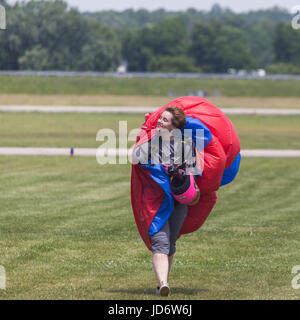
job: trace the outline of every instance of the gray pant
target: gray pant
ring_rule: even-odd
[[[186,205],[178,203],[176,200],[174,206],[174,210],[170,217],[161,230],[152,236],[151,235],[152,245],[152,253],[159,253],[166,254],[171,256],[175,253],[176,249],[176,241],[181,228],[187,215],[188,209]]]

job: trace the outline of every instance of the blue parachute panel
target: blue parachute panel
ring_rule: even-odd
[[[241,158],[241,154],[239,153],[229,168],[225,170],[224,171],[221,182],[221,186],[231,183],[234,179],[239,170],[240,162]]]

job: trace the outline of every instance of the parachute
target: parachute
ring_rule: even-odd
[[[166,107],[175,106],[183,109],[186,115],[186,128],[191,130],[196,141],[195,129],[203,129],[202,144],[203,148],[195,151],[203,155],[200,174],[195,176],[196,183],[200,191],[200,198],[197,204],[188,207],[188,213],[180,232],[178,238],[182,235],[196,231],[201,227],[212,210],[217,200],[217,190],[222,186],[231,183],[238,172],[241,158],[240,151],[240,141],[234,126],[224,113],[217,107],[204,98],[189,96],[176,99],[145,117],[145,122],[142,126],[134,150],[143,143],[149,141],[158,121],[159,117]],[[173,212],[174,200],[171,191],[169,178],[161,164],[132,164],[131,177],[131,202],[134,216],[140,235],[148,249],[151,250],[151,236],[160,230]]]

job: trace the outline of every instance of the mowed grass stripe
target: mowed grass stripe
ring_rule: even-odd
[[[96,148],[104,143],[100,141],[96,141],[96,137],[98,130],[106,128],[113,129],[116,134],[118,147],[119,131],[119,121],[127,121],[128,134],[133,129],[140,128],[144,120],[144,115],[128,114],[52,114],[43,114],[36,112],[32,113],[0,113],[0,147],[39,147],[44,148],[48,147],[59,148]],[[242,149],[300,149],[300,116],[286,116],[282,117],[274,116],[240,115],[228,115],[239,134]],[[130,141],[129,146],[134,143]]]
[[[11,77],[7,76],[0,76],[0,94],[8,94],[69,95],[131,95],[154,96],[168,96],[172,93],[177,96],[183,96],[198,92],[200,90],[208,90],[212,96],[215,90],[219,90],[223,96],[232,97],[253,97],[300,97],[300,81],[288,80],[269,80],[263,79],[259,80],[255,79],[251,80],[221,79],[166,79],[158,78],[154,79],[148,78],[116,78],[94,77],[45,77],[15,76]]]
[[[130,106],[134,106],[138,107],[143,106],[156,107],[160,107],[168,103],[180,95],[177,95],[173,97],[165,96],[144,96],[139,94],[137,95],[111,95],[107,94],[97,95],[81,95],[77,93],[72,95],[64,94],[65,95],[45,94],[44,95],[38,94],[0,94],[0,105],[7,106],[16,105],[20,105],[24,106],[28,105],[33,106]],[[240,96],[232,97],[221,96],[219,97],[209,96],[207,99],[220,108],[243,108],[286,109],[300,109],[300,97],[257,97],[253,96],[249,97],[238,97]]]
[[[140,239],[131,209],[130,198],[130,165],[100,166],[95,159],[87,158],[9,157],[1,156],[0,161],[1,169],[0,204],[0,264],[6,268],[7,278],[7,291],[0,291],[0,299],[154,299],[155,278],[151,263],[151,254]],[[299,222],[300,162],[296,159],[243,159],[239,173],[234,182],[218,190],[218,202],[203,227],[196,232],[184,236],[178,241],[175,261],[170,279],[173,295],[168,299],[299,299],[298,291],[291,289],[291,268],[299,263]]]

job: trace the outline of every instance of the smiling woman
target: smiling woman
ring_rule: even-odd
[[[157,127],[158,129],[163,128],[165,128],[170,131],[175,128],[183,129],[185,126],[186,122],[185,113],[179,108],[175,106],[168,106],[159,118],[157,123]]]
[[[156,136],[136,149],[133,154],[134,160],[137,163],[147,164],[156,162],[162,164],[166,172],[170,177],[170,181],[174,182],[176,180],[181,188],[180,194],[189,191],[190,196],[188,199],[190,203],[196,200],[199,201],[200,193],[193,179],[190,178],[193,174],[186,174],[188,167],[185,163],[189,161],[189,154],[192,155],[192,148],[191,144],[183,143],[180,129],[184,129],[186,122],[186,117],[184,111],[176,106],[168,106],[158,118],[155,132]],[[178,196],[175,201],[174,205],[174,209],[170,218],[165,223],[161,230],[153,230],[151,239],[152,245],[152,260],[155,273],[158,281],[157,294],[164,296],[168,296],[170,292],[168,282],[168,277],[176,248],[175,244],[180,230],[187,215],[187,201],[183,200]],[[174,130],[179,130],[179,139],[175,137]],[[180,169],[184,173],[179,177],[177,173]],[[183,164],[183,155],[185,155],[185,161]],[[170,168],[174,168],[172,174]],[[185,199],[188,196],[184,195]]]
[[[152,261],[158,284],[156,291],[160,296],[168,296],[170,292],[168,278],[176,249],[176,242],[180,235],[194,232],[201,227],[211,211],[217,199],[216,192],[221,186],[232,182],[238,172],[240,159],[240,141],[232,124],[222,111],[205,99],[198,97],[182,97],[172,101],[167,105],[148,115],[137,140],[133,153],[133,162],[131,180],[131,201],[136,223],[141,236],[149,250],[152,250]],[[186,137],[191,138],[191,151],[190,158],[186,157],[185,147]],[[185,199],[189,194],[193,194],[191,201],[185,203]],[[193,173],[189,172],[189,167],[185,161],[192,164]],[[181,190],[178,194],[174,192],[174,180],[176,183],[177,190]],[[175,140],[183,140],[183,144],[175,145]],[[164,140],[170,142],[166,145],[169,150],[164,149]],[[158,146],[152,148],[152,143],[157,141]],[[178,165],[178,170],[168,170]],[[175,162],[179,152],[179,163]],[[164,153],[171,155],[164,159]],[[159,155],[153,158],[153,152]],[[181,176],[192,178],[189,179],[180,178]],[[190,187],[195,189],[195,192],[191,192]],[[200,147],[199,141],[203,142]],[[177,184],[180,179],[181,184]]]
[[[163,129],[170,131],[175,128],[173,124],[173,116],[170,112],[166,111],[162,113],[162,114],[159,118],[157,124],[157,130],[160,131]]]

